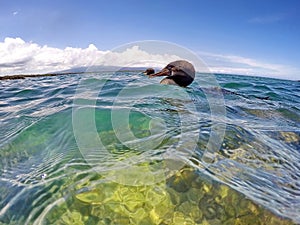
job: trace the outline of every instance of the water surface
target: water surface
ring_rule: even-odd
[[[157,79],[147,79],[136,72],[103,73],[85,74],[0,81],[0,224],[184,224],[246,224],[287,224],[300,223],[300,82],[232,75],[216,75],[217,81],[223,89],[225,115],[212,114],[211,103],[207,98],[210,93],[219,92],[218,88],[204,85],[208,82],[203,74],[197,74],[197,80],[188,89],[159,85]],[[204,164],[203,156],[212,145],[208,145],[215,123],[225,128],[225,136],[217,151],[213,151],[212,161]],[[93,118],[94,124],[90,123],[89,118]]]

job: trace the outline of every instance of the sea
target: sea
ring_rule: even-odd
[[[8,80],[0,80],[0,225],[47,224],[162,224],[300,224],[300,82],[260,77],[223,74],[209,74],[197,73],[195,81],[187,88],[159,84],[160,78],[149,79],[139,71],[108,71]]]

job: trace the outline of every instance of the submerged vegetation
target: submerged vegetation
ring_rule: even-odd
[[[68,199],[52,209],[46,217],[44,222],[47,224],[74,224],[78,225],[91,224],[137,224],[141,225],[160,224],[172,224],[176,225],[189,224],[266,224],[293,224],[291,221],[282,219],[273,214],[269,211],[254,203],[241,194],[225,185],[209,179],[205,175],[201,174],[189,167],[185,167],[174,175],[166,180],[154,185],[142,186],[132,186],[124,185],[113,182],[102,182],[87,190],[83,187],[77,191]],[[86,185],[91,186],[92,181]]]
[[[226,103],[226,120],[215,118],[219,122],[226,123],[225,137],[219,150],[215,152],[215,160],[208,168],[201,164],[201,159],[211,132],[212,121],[205,96],[196,85],[187,90],[191,94],[192,102],[178,97],[170,100],[169,92],[179,91],[174,87],[165,87],[139,80],[137,73],[119,73],[113,78],[110,73],[89,74],[89,76],[58,76],[47,79],[7,80],[3,88],[0,112],[1,116],[0,159],[0,225],[40,224],[73,225],[87,224],[94,225],[106,224],[111,225],[134,224],[142,225],[213,224],[241,225],[246,224],[292,224],[299,223],[299,160],[299,96],[295,94],[299,87],[297,82],[269,80],[260,80],[264,84],[256,87],[258,81],[250,77],[241,79],[248,85],[239,87],[241,78],[224,76],[217,77],[232,91],[242,93],[240,96],[224,92]],[[89,128],[78,131],[88,143],[93,143],[93,139],[101,138],[103,156],[92,151],[91,158],[85,157],[74,135],[72,112],[74,105],[74,95],[80,78],[84,84],[81,91],[86,94],[77,99],[81,114],[79,126],[85,128],[88,115],[85,110],[90,108],[94,109],[96,131],[94,136],[89,136]],[[191,155],[172,150],[180,145],[180,118],[187,124],[185,132],[190,137],[197,137],[195,147]],[[118,133],[113,129],[116,125],[124,128],[121,119],[127,106],[131,104],[127,127],[137,142],[122,141],[122,130]],[[114,108],[115,124],[111,122],[111,108],[115,106],[115,99],[128,83],[141,90],[119,99],[123,105]],[[162,155],[170,149],[173,156],[179,153],[179,157],[175,157],[182,165],[167,173]],[[161,98],[149,97],[142,92],[147,88],[154,92],[164,92],[167,96]],[[98,87],[105,83],[95,104],[90,92],[99,92]],[[197,111],[187,112],[186,106],[193,103],[198,105]],[[191,122],[191,116],[200,116],[200,121],[196,125]],[[186,139],[182,149],[189,149],[191,139]],[[268,95],[265,86],[277,95]],[[158,139],[156,146],[148,144]],[[115,167],[115,162],[121,162],[119,167]],[[264,98],[250,97],[254,94]],[[146,184],[137,180],[150,181]]]

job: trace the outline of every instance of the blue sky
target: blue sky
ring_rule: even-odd
[[[162,1],[157,0],[151,1],[139,0],[116,1],[112,0],[108,1],[82,1],[46,0],[6,1],[0,0],[0,42],[4,42],[6,37],[21,38],[24,42],[35,43],[41,46],[45,45],[60,49],[68,47],[79,48],[86,48],[91,44],[104,51],[129,42],[145,40],[162,40],[176,43],[190,49],[198,54],[209,66],[224,67],[225,72],[232,72],[231,67],[246,66],[253,67],[252,73],[262,74],[265,72],[267,76],[272,76],[272,71],[266,70],[278,66],[277,77],[282,73],[282,78],[295,79],[300,79],[300,0],[253,0],[249,1],[235,0],[195,0],[191,1],[185,0]],[[265,71],[264,66],[268,67]]]

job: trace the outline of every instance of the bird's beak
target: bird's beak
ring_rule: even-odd
[[[171,75],[171,71],[169,69],[165,68],[161,70],[161,71],[154,74],[150,75],[151,77],[162,76],[170,76]]]

